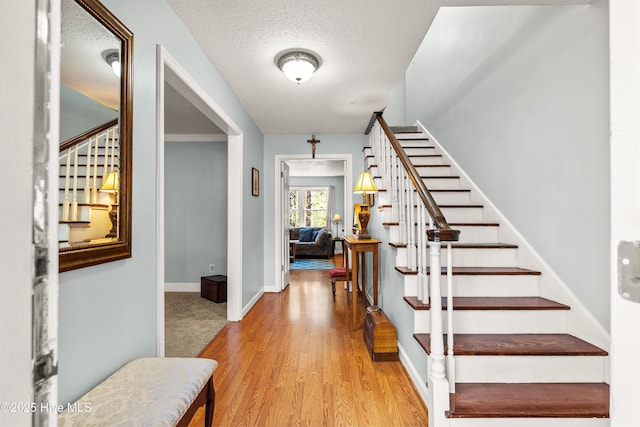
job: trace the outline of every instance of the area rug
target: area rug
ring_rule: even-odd
[[[290,270],[329,270],[334,268],[333,260],[327,259],[297,259],[292,263],[290,265]]]
[[[199,292],[165,292],[165,357],[196,357],[224,326],[227,322],[227,304],[213,302],[201,297]]]

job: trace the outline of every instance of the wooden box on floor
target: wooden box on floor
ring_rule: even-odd
[[[227,298],[227,277],[223,275],[214,275],[212,276],[207,276],[201,277],[201,297],[217,303],[226,302]]]
[[[398,361],[398,351],[396,330],[387,317],[380,309],[373,309],[370,306],[367,310],[364,321],[364,339],[373,361]]]

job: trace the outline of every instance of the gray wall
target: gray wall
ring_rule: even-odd
[[[61,84],[60,89],[60,141],[63,142],[80,134],[86,131],[101,125],[118,117],[118,112],[96,102],[82,94],[66,86]]]
[[[165,144],[165,282],[200,283],[200,276],[209,275],[209,264],[215,264],[215,274],[226,274],[227,248],[227,142],[172,142]]]
[[[609,329],[609,249],[609,185],[608,16],[607,1],[595,0],[590,5],[542,7],[482,7],[441,9],[406,74],[407,119],[420,120],[557,273],[605,328]]]
[[[157,216],[156,211],[156,46],[161,43],[169,52],[243,131],[243,164],[237,166],[245,172],[245,192],[236,196],[243,199],[243,306],[263,289],[263,223],[254,219],[263,216],[263,198],[250,197],[251,166],[261,165],[263,157],[263,136],[228,86],[195,42],[192,36],[164,0],[103,0],[103,4],[134,33],[133,191],[132,258],[60,274],[59,396],[61,403],[74,400],[101,381],[122,365],[135,357],[156,355],[156,286],[157,282],[156,241]]]

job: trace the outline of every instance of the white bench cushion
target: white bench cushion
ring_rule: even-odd
[[[216,360],[197,358],[141,358],[128,363],[77,401],[79,409],[86,404],[90,405],[90,412],[75,412],[63,411],[58,418],[58,426],[175,426],[182,417],[211,377],[218,364]]]

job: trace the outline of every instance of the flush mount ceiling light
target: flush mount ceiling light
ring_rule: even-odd
[[[320,64],[318,57],[311,53],[304,51],[295,50],[281,53],[276,56],[276,64],[288,79],[299,84],[309,79],[318,68],[319,68]]]
[[[121,70],[120,55],[118,50],[114,49],[108,50],[103,52],[103,58],[112,69],[114,73],[117,77],[121,77]]]

